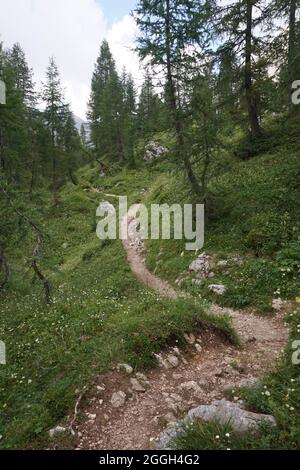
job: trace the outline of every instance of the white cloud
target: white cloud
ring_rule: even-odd
[[[116,60],[119,71],[125,66],[132,74],[136,81],[139,81],[142,77],[142,72],[137,53],[134,52],[134,46],[135,40],[138,30],[138,28],[134,20],[130,15],[126,15],[122,20],[112,25],[112,26],[107,35],[107,39],[110,45],[112,53]]]
[[[138,61],[132,50],[136,27],[133,20],[130,16],[126,16],[109,29],[103,13],[98,3],[94,0],[0,0],[0,40],[3,40],[6,47],[10,47],[14,42],[19,42],[24,50],[29,64],[33,67],[37,84],[43,79],[50,55],[55,57],[60,70],[67,97],[72,104],[73,111],[80,117],[85,118],[86,104],[88,99],[90,83],[94,65],[99,51],[100,44],[104,37],[108,39],[119,68],[125,65],[136,77],[139,72]]]

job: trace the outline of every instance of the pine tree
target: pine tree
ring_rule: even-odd
[[[65,109],[65,120],[63,130],[63,146],[65,155],[64,156],[64,162],[66,169],[66,171],[71,180],[73,184],[77,185],[77,180],[74,171],[80,166],[82,154],[81,149],[81,142],[80,137],[78,133],[73,115],[68,104]]]
[[[0,77],[4,82],[6,86],[6,105],[0,107],[0,155],[1,167],[9,181],[20,182],[25,171],[27,162],[25,157],[28,152],[29,139],[28,132],[28,119],[26,103],[26,98],[23,86],[26,82],[26,76],[21,73],[27,70],[21,68],[10,50],[6,50],[1,47],[0,54]],[[24,65],[26,65],[24,58]]]
[[[99,57],[97,59],[92,79],[88,115],[91,131],[91,138],[97,157],[106,157],[110,159],[124,160],[124,156],[121,127],[120,120],[121,116],[123,96],[122,91],[122,85],[117,73],[114,59],[113,58],[107,41],[103,41],[101,45]]]
[[[134,148],[136,132],[136,92],[134,83],[133,79],[131,75],[126,73],[126,70],[124,70],[121,78],[123,98],[123,104],[121,116],[122,139],[125,158],[130,167],[135,167]]]
[[[154,86],[148,69],[146,71],[145,79],[142,85],[138,103],[138,107],[137,112],[138,117],[137,121],[139,134],[140,135],[145,138],[150,136],[159,131],[164,130],[165,126],[164,119],[165,110],[163,102],[160,98],[155,92]]]
[[[216,83],[216,87],[219,112],[223,114],[225,123],[223,123],[232,128],[232,125],[240,120],[239,111],[239,103],[240,83],[241,79],[236,56],[233,50],[225,44],[219,47],[216,54],[218,69],[218,75]]]
[[[63,135],[64,125],[66,118],[67,107],[65,103],[63,91],[59,74],[58,68],[53,58],[51,58],[46,73],[46,82],[43,86],[42,94],[42,98],[45,105],[44,117],[46,125],[49,131],[52,162],[52,188],[55,199],[55,194],[57,190],[57,162],[63,143]]]
[[[88,142],[86,128],[83,122],[80,127],[80,133],[81,143],[84,149],[86,149],[88,145]]]
[[[15,76],[16,86],[20,91],[22,93],[25,105],[28,109],[32,108],[36,105],[37,99],[34,89],[33,76],[33,71],[29,67],[26,60],[25,54],[21,47],[19,43],[15,43],[10,52],[10,61],[15,71]]]

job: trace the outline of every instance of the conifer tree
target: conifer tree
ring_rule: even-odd
[[[239,61],[241,70],[243,71],[243,88],[245,95],[248,117],[250,137],[255,138],[261,134],[261,128],[259,120],[258,105],[259,97],[254,77],[255,73],[255,63],[254,59],[257,46],[263,41],[263,36],[254,36],[255,29],[259,28],[264,18],[262,11],[260,0],[240,0],[220,8],[220,22],[219,29],[223,34],[225,38],[225,44],[235,55]]]
[[[50,60],[46,73],[46,82],[43,86],[42,94],[42,98],[45,105],[44,118],[49,131],[52,166],[52,188],[54,195],[54,199],[57,188],[57,168],[58,160],[63,143],[63,136],[64,124],[66,119],[67,107],[65,103],[64,96],[59,73],[58,68],[53,57]]]
[[[164,121],[164,111],[165,111],[163,102],[155,91],[152,79],[148,69],[146,70],[145,79],[142,85],[138,103],[138,107],[137,112],[138,117],[137,122],[139,134],[143,137],[149,137],[155,133],[159,131],[164,130],[165,126]]]
[[[122,94],[122,85],[117,73],[115,63],[109,47],[108,42],[104,40],[101,45],[99,57],[97,59],[92,79],[88,115],[91,131],[91,138],[97,157],[101,157],[105,156],[111,159],[123,160],[124,156],[121,127],[120,123],[123,97]]]

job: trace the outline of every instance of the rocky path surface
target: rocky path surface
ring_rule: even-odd
[[[124,365],[98,377],[94,387],[89,395],[84,412],[84,418],[75,430],[79,438],[78,449],[118,450],[135,449],[150,449],[155,447],[157,437],[161,431],[181,417],[191,408],[224,397],[224,391],[231,389],[233,402],[239,400],[238,387],[252,384],[267,371],[273,368],[288,338],[288,328],[284,321],[284,312],[279,312],[275,317],[260,317],[250,312],[243,312],[226,309],[213,305],[210,313],[230,315],[234,326],[241,339],[242,347],[237,349],[209,330],[203,330],[196,335],[185,335],[186,347],[180,350],[175,346],[165,351],[158,357],[160,368],[152,370],[145,375],[134,372],[130,366]],[[128,227],[129,239],[123,241],[129,264],[137,279],[158,292],[174,299],[178,294],[169,284],[150,273],[145,265],[143,254],[144,250],[143,243],[136,235],[134,214],[136,207],[123,220],[122,229],[123,235]]]

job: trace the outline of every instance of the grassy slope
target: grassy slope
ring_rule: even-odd
[[[146,368],[155,365],[153,354],[172,341],[182,341],[183,332],[201,328],[201,322],[208,322],[203,306],[187,300],[174,300],[162,299],[136,282],[128,267],[122,246],[119,241],[100,242],[96,236],[96,208],[104,195],[85,190],[93,185],[97,186],[103,191],[129,195],[131,200],[136,202],[141,196],[141,190],[148,187],[156,174],[144,169],[128,172],[124,171],[105,179],[99,179],[93,169],[86,168],[80,172],[80,185],[76,188],[68,184],[60,193],[60,206],[54,209],[48,193],[36,194],[33,201],[29,202],[25,195],[20,195],[18,205],[40,225],[45,236],[45,246],[41,265],[51,280],[53,287],[53,306],[47,307],[43,302],[43,292],[39,282],[32,283],[32,272],[27,268],[33,241],[31,230],[22,224],[13,232],[8,254],[13,273],[8,289],[1,295],[0,339],[5,340],[7,351],[7,365],[0,368],[0,443],[2,448],[43,447],[47,441],[47,431],[63,418],[74,405],[76,388],[81,389],[98,373],[106,370],[117,361],[125,361],[137,368]],[[228,319],[210,320],[212,325],[234,339]]]
[[[52,279],[55,303],[51,308],[43,306],[40,284],[31,285],[32,275],[27,270],[27,261],[32,245],[32,238],[27,228],[20,226],[13,235],[9,256],[14,272],[9,289],[1,299],[0,338],[7,342],[8,364],[0,369],[0,422],[3,448],[45,445],[46,431],[64,417],[74,402],[76,388],[82,388],[96,374],[109,368],[113,362],[121,360],[131,362],[136,368],[153,366],[153,353],[175,338],[182,339],[182,331],[194,329],[204,317],[201,297],[213,299],[205,286],[201,290],[187,283],[185,287],[199,297],[197,309],[192,302],[182,300],[174,301],[161,299],[138,284],[130,273],[120,241],[101,243],[95,236],[96,221],[95,210],[105,192],[129,195],[130,203],[143,200],[144,189],[148,190],[146,202],[190,202],[190,195],[186,193],[186,184],[168,162],[160,162],[132,171],[121,170],[110,177],[99,179],[95,170],[86,168],[80,172],[80,185],[76,188],[68,184],[61,192],[61,205],[54,210],[48,194],[37,194],[31,205],[25,200],[25,209],[42,227],[47,237],[42,265]],[[210,219],[206,229],[206,251],[218,260],[233,254],[242,254],[245,264],[217,270],[213,283],[222,282],[229,288],[221,303],[236,307],[252,306],[267,311],[276,290],[282,297],[293,298],[298,294],[297,272],[299,263],[299,151],[296,146],[291,148],[281,147],[243,163],[229,156],[217,179],[210,180]],[[253,409],[276,412],[281,415],[280,434],[258,442],[254,440],[230,444],[249,447],[282,445],[285,437],[291,447],[299,444],[298,430],[300,426],[293,410],[287,411],[286,403],[299,411],[298,401],[287,390],[292,379],[299,396],[298,366],[291,366],[289,347],[283,367],[267,379],[272,398],[262,395],[262,389],[247,399]],[[172,282],[187,268],[195,253],[184,252],[184,243],[177,241],[148,241],[148,267]],[[206,445],[200,432],[187,435],[184,446],[195,448],[219,446],[221,441],[214,439],[215,430],[206,427]],[[83,190],[93,186],[98,187],[103,195]],[[232,335],[225,320],[219,326]],[[299,314],[295,314],[292,320],[296,325],[300,322]],[[297,327],[292,336],[297,338]]]
[[[262,311],[270,311],[272,298],[279,297],[294,299],[300,295],[298,276],[300,261],[299,237],[300,229],[300,209],[299,205],[300,189],[300,151],[296,148],[281,147],[272,153],[260,155],[246,162],[230,159],[227,168],[216,178],[212,178],[210,184],[210,216],[205,228],[205,251],[211,255],[216,262],[237,254],[242,256],[244,261],[242,267],[234,264],[223,267],[214,267],[215,277],[208,280],[205,285],[197,288],[187,281],[182,285],[195,294],[221,303],[227,306],[238,308],[253,306]],[[147,264],[150,269],[155,269],[159,275],[173,282],[180,273],[186,272],[191,261],[195,256],[194,252],[184,252],[184,241],[149,241],[147,248]],[[188,201],[184,183],[180,185],[172,178],[163,175],[157,182],[148,197],[148,202],[158,201],[171,203]],[[221,283],[226,285],[227,291],[223,298],[214,298],[207,288],[210,283]]]

